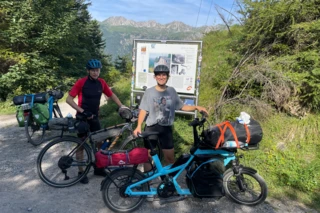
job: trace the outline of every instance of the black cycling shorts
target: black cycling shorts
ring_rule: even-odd
[[[88,119],[87,122],[89,126],[90,130],[90,132],[92,132],[100,130],[101,128],[100,122],[97,116],[96,116],[92,119]],[[82,133],[78,133],[78,137],[83,138],[81,137],[87,136],[87,133],[84,133],[84,131],[80,132]]]
[[[174,148],[173,141],[173,135],[172,126],[162,126],[158,124],[157,124],[150,126],[146,126],[144,131],[150,131],[159,132],[159,135],[155,135],[149,136],[149,139],[153,146],[155,147],[156,144],[158,140],[162,149],[172,149]],[[150,149],[150,145],[148,141],[146,139],[144,142],[144,146],[149,149]]]

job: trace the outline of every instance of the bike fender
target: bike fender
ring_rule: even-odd
[[[105,182],[109,179],[112,180],[111,178],[112,174],[124,169],[130,169],[127,167],[119,167],[114,169],[102,180],[102,181],[100,185],[100,191],[102,191],[103,186]]]
[[[240,168],[240,171],[246,171],[250,173],[256,174],[257,172],[258,171],[254,169],[249,167],[244,167]]]

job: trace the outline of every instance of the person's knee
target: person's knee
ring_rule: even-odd
[[[165,159],[167,163],[172,164],[175,162],[174,156],[167,156],[167,158]]]
[[[165,161],[170,164],[173,164],[175,160],[174,157],[174,151],[172,150],[163,150],[164,156]]]

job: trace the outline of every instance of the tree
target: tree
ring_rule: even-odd
[[[115,61],[115,68],[120,71],[120,73],[126,77],[130,77],[131,75],[132,66],[132,62],[129,55],[124,55],[126,56],[117,56],[117,59]]]
[[[2,66],[0,81],[1,98],[6,99],[9,93],[21,93],[38,92],[45,89],[50,86],[58,84],[65,79],[81,77],[85,72],[85,64],[88,59],[93,58],[98,58],[105,62],[104,69],[107,70],[111,63],[109,57],[103,54],[103,49],[105,44],[102,40],[102,35],[99,29],[99,23],[92,20],[87,9],[89,4],[82,0],[54,0],[50,1],[42,0],[20,0],[16,1],[0,1],[0,26],[2,30],[0,38],[4,43],[0,48],[5,49],[7,53],[12,53],[17,59],[7,67]]]
[[[241,14],[243,15],[242,39],[229,48],[238,50],[242,57],[233,72],[223,90],[220,101],[220,105],[231,100],[238,102],[242,101],[248,105],[259,100],[259,106],[263,103],[271,105],[276,109],[285,111],[293,115],[304,116],[306,111],[318,111],[320,102],[320,81],[319,44],[318,39],[320,35],[319,7],[320,1],[298,1],[274,0],[258,1],[244,0],[242,6]]]

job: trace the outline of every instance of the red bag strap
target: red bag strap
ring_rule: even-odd
[[[232,134],[237,145],[237,148],[240,148],[237,136],[235,131],[233,127],[229,121],[226,125],[228,126]]]
[[[244,124],[245,129],[247,136],[246,143],[248,143],[249,144],[251,137],[249,129],[247,124]]]
[[[224,139],[224,135],[227,128],[229,128],[232,134],[237,145],[237,148],[240,148],[239,145],[238,139],[235,131],[233,127],[229,121],[226,121],[216,125],[219,129],[221,133],[218,141],[216,145],[215,149],[218,149],[220,146],[222,142],[223,144]],[[223,126],[223,129],[220,127]]]
[[[130,163],[130,159],[128,150],[126,150],[126,164],[129,164]],[[132,151],[131,149],[130,151]]]
[[[217,149],[224,140],[225,125],[226,122],[225,122],[215,125],[219,128],[220,132],[220,136],[216,145],[215,149]],[[221,128],[223,125],[224,129]]]

